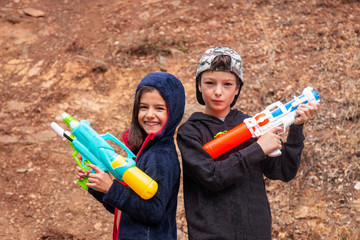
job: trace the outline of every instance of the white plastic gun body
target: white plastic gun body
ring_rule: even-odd
[[[317,92],[313,92],[312,87],[308,87],[303,90],[303,94],[298,97],[294,97],[294,99],[286,104],[285,105],[278,101],[270,105],[262,112],[254,116],[254,117],[243,120],[250,131],[253,137],[259,137],[275,127],[281,126],[284,130],[280,134],[285,133],[287,128],[294,123],[295,117],[298,115],[295,110],[301,105],[309,102],[313,102],[318,103],[319,99]],[[281,155],[280,149],[275,151],[268,155],[272,157]]]

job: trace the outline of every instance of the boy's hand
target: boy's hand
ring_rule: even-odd
[[[93,164],[90,163],[86,165],[92,169],[97,173],[89,173],[89,179],[88,177],[89,183],[87,183],[87,185],[88,187],[93,188],[100,192],[107,193],[113,183],[113,181],[109,174],[101,170],[100,168]]]
[[[282,132],[283,128],[281,127],[275,127],[263,135],[258,138],[257,143],[259,144],[263,151],[265,155],[267,155],[278,149],[281,150],[282,146],[281,137],[276,133],[281,132]]]
[[[317,105],[317,104],[310,102],[307,104],[303,104],[299,106],[296,110],[296,113],[299,114],[299,115],[295,117],[294,124],[296,125],[300,125],[306,122],[313,117],[318,108]]]

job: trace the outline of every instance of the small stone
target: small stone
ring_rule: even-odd
[[[37,9],[31,8],[25,8],[27,9],[23,9],[23,12],[27,15],[34,17],[44,17],[45,15],[46,14],[42,11]]]
[[[360,182],[357,182],[354,187],[356,190],[360,190]]]

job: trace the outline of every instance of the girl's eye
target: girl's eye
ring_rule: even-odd
[[[208,85],[212,85],[214,83],[210,81],[206,81],[205,84]]]
[[[164,107],[157,107],[157,110],[162,111],[166,110],[166,108]]]
[[[142,105],[144,106],[140,106],[140,109],[144,109],[143,110],[148,108],[149,107]]]

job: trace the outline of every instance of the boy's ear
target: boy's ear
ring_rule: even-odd
[[[200,92],[202,92],[201,87],[201,83],[199,81],[198,86],[199,93]]]

